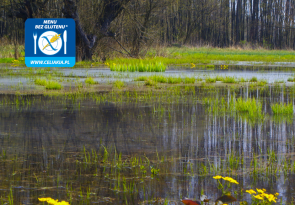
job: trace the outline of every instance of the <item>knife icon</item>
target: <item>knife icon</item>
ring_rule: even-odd
[[[63,34],[64,46],[64,54],[68,53],[66,52],[67,50],[66,46],[67,40],[67,31],[65,30]]]

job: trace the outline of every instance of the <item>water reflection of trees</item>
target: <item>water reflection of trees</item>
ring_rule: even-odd
[[[96,103],[86,99],[78,102],[67,100],[61,103],[41,96],[40,101],[35,100],[34,106],[29,107],[1,106],[0,123],[1,135],[0,140],[1,148],[12,154],[16,153],[24,158],[22,169],[26,170],[30,168],[37,173],[44,171],[48,165],[54,170],[68,169],[72,170],[75,165],[66,161],[70,158],[79,159],[78,153],[82,151],[84,145],[87,150],[93,149],[99,151],[102,145],[122,153],[124,156],[128,155],[145,154],[151,158],[156,158],[156,151],[160,156],[173,157],[176,163],[172,163],[168,170],[173,174],[163,177],[157,182],[146,182],[146,192],[152,195],[166,196],[166,193],[175,193],[177,198],[180,192],[185,196],[193,197],[203,189],[208,193],[213,190],[212,183],[208,183],[208,178],[197,176],[179,175],[190,162],[196,171],[201,168],[201,164],[208,165],[209,161],[217,167],[226,166],[226,159],[230,153],[243,157],[245,162],[244,168],[248,167],[254,152],[266,160],[268,150],[273,150],[277,153],[293,156],[294,150],[293,142],[294,128],[291,121],[267,119],[261,123],[254,124],[250,123],[244,118],[234,117],[228,114],[221,115],[209,114],[201,103],[193,103],[189,101],[184,103],[176,103],[154,102],[149,104],[132,102],[126,103],[116,103],[110,102]],[[291,185],[284,185],[284,175],[274,180],[262,180],[257,183],[267,189],[275,186],[278,190],[283,189],[287,190],[285,197],[289,197]],[[251,178],[246,171],[239,175],[239,180],[247,184]],[[100,194],[107,196],[112,196],[109,190],[100,190]],[[249,90],[241,90],[239,94],[249,96]],[[1,175],[9,175],[10,169]],[[217,192],[213,192],[212,196],[217,197]],[[101,183],[102,179],[98,178],[96,182]],[[278,158],[278,164],[282,159]],[[87,183],[92,179],[86,179]],[[140,200],[144,199],[139,196]]]

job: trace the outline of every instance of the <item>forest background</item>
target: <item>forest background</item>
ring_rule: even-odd
[[[156,50],[164,47],[199,46],[206,46],[222,48],[229,47],[235,47],[251,49],[261,48],[270,49],[294,49],[295,29],[294,25],[295,17],[295,0],[0,0],[0,45],[14,45],[16,59],[22,53],[20,45],[24,45],[24,24],[27,18],[72,18],[76,21],[77,43],[77,60],[93,60],[104,61],[115,56],[132,57],[136,58],[145,56],[152,49]]]

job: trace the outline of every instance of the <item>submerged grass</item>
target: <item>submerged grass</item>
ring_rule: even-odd
[[[275,115],[280,115],[278,114],[287,115],[292,115],[294,113],[293,108],[293,104],[291,103],[288,104],[284,103],[274,103],[276,104],[272,104],[271,107],[272,110]]]

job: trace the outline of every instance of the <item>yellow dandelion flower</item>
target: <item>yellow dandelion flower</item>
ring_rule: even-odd
[[[248,190],[246,190],[247,193],[252,194],[256,194],[256,192],[252,189]]]
[[[267,190],[263,189],[260,189],[256,188],[257,192],[262,194],[263,193]]]
[[[260,200],[264,200],[262,199],[264,198],[259,195],[258,195],[254,196],[254,197]]]
[[[217,179],[219,179],[224,178],[222,176],[218,175],[217,175],[212,178]]]
[[[223,179],[232,183],[239,184],[237,181],[230,177],[222,177]]]

